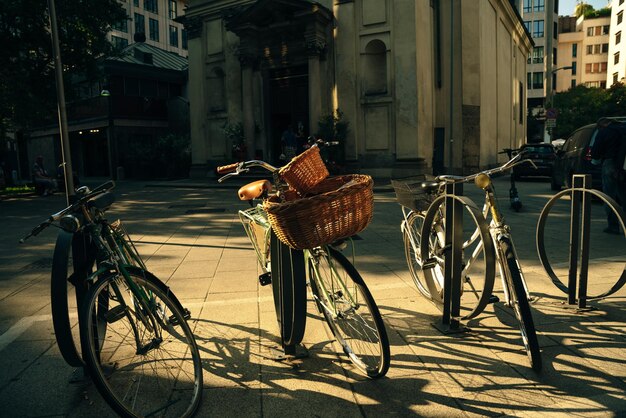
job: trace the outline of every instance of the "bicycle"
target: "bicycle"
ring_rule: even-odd
[[[513,242],[510,227],[506,224],[497,202],[491,176],[506,171],[519,164],[532,161],[523,159],[523,154],[519,153],[501,166],[464,177],[447,175],[407,180],[396,180],[392,182],[403,211],[402,229],[406,257],[409,270],[419,292],[434,303],[439,309],[443,309],[445,260],[444,255],[451,250],[451,242],[446,242],[446,199],[451,197],[462,205],[464,217],[471,221],[471,225],[460,233],[462,257],[460,276],[462,283],[460,293],[461,319],[471,319],[480,314],[488,304],[499,302],[493,291],[497,264],[507,306],[512,307],[518,322],[523,342],[532,368],[538,372],[541,368],[541,356],[529,302],[530,298]],[[472,182],[486,193],[482,211],[469,198],[462,196],[446,196],[445,187],[451,184]]]
[[[286,181],[290,171],[310,153],[319,159],[319,145],[325,142],[320,141],[281,169],[259,160],[244,161],[217,168],[217,174],[223,174],[219,182],[249,171],[252,167],[259,167],[272,173],[272,180],[259,180],[246,185],[238,190],[239,199],[250,203],[249,209],[239,211],[239,217],[255,251],[262,273],[259,277],[261,285],[272,285],[281,343],[286,355],[294,354],[304,335],[307,303],[306,286],[308,281],[315,304],[351,362],[369,378],[383,377],[389,368],[390,358],[389,342],[383,321],[375,301],[361,276],[351,263],[341,252],[349,238],[365,227],[371,218],[364,219],[350,231],[343,231],[346,235],[325,243],[324,231],[333,228],[332,222],[328,222],[324,210],[308,219],[289,219],[289,214],[308,207],[316,197],[332,200],[338,205],[345,190],[362,190],[371,194],[371,177],[367,183],[366,176],[341,176],[323,180],[324,186],[317,186],[300,195],[290,188]],[[297,234],[288,237],[278,218],[297,224]],[[306,165],[305,170],[317,171]],[[355,218],[359,218],[359,214],[349,213]]]
[[[202,391],[202,365],[196,341],[187,320],[190,314],[167,286],[147,270],[132,241],[125,231],[120,221],[108,222],[104,215],[115,200],[112,190],[115,184],[110,181],[90,191],[87,187],[77,188],[76,201],[66,208],[54,214],[37,226],[20,242],[37,235],[49,226],[55,226],[61,229],[55,249],[52,283],[52,313],[57,342],[64,358],[72,365],[84,367],[105,400],[119,415],[128,417],[143,416],[187,417],[192,415],[200,403]],[[79,342],[71,329],[66,281],[76,286],[79,336]],[[68,259],[71,251],[75,271],[68,276]]]

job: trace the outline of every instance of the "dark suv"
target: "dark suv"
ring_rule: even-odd
[[[514,166],[513,173],[515,180],[528,176],[544,176],[551,177],[552,175],[554,161],[556,157],[554,146],[548,143],[538,143],[536,144],[526,144],[521,147],[519,151],[525,153],[524,158],[532,160],[536,166],[527,163]]]
[[[600,165],[595,165],[591,163],[591,148],[597,134],[596,124],[590,124],[578,129],[569,136],[561,148],[557,151],[557,155],[554,164],[551,182],[551,186],[552,190],[559,190],[564,186],[567,188],[571,186],[571,179],[573,174],[592,174],[592,186],[597,189],[602,190],[601,169]],[[614,117],[610,118],[620,122],[626,121],[626,117]]]

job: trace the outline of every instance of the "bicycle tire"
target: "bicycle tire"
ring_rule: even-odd
[[[491,301],[492,292],[495,280],[495,251],[488,225],[482,213],[471,200],[463,196],[452,196],[463,204],[464,214],[468,214],[473,223],[470,236],[466,239],[463,235],[463,257],[464,265],[462,273],[463,287],[461,293],[461,306],[462,312],[461,319],[472,319],[481,313]],[[441,237],[445,237],[445,218],[440,211],[445,203],[446,196],[442,195],[438,197],[433,201],[425,215],[423,231],[430,231],[427,238],[422,232],[420,247],[422,260],[427,263],[427,267],[423,269],[425,281],[429,290],[430,299],[438,309],[443,310],[443,279],[445,271],[445,261],[442,255],[449,246],[441,242]],[[482,260],[478,267],[482,270],[476,275],[478,286],[474,286],[469,273],[474,264],[466,261],[473,258]],[[425,239],[429,240],[427,246]],[[469,256],[464,255],[467,251]]]
[[[202,394],[202,366],[198,348],[193,334],[169,288],[149,272],[134,268],[130,275],[133,283],[151,298],[150,307],[137,299],[134,292],[128,289],[126,280],[120,273],[111,272],[97,280],[88,293],[82,306],[82,318],[92,318],[103,315],[108,323],[105,335],[100,334],[93,321],[81,320],[81,338],[85,363],[96,388],[111,407],[120,415],[126,417],[146,416],[189,417],[194,413],[200,402]],[[100,305],[104,300],[107,304],[104,308],[105,313],[101,312]],[[111,373],[107,368],[111,363],[114,367]],[[160,335],[153,333],[158,328]]]
[[[309,266],[311,289],[316,303],[333,334],[352,363],[370,378],[380,378],[387,373],[390,363],[390,353],[389,342],[384,323],[373,297],[359,273],[345,256],[338,251],[330,247],[326,247],[324,253],[314,258],[309,258]],[[334,267],[335,272],[339,273],[339,266],[343,271],[342,278],[351,294],[347,299],[343,293],[345,289],[337,290],[336,275],[332,273]],[[334,315],[330,307],[333,303],[338,304],[341,311],[339,315]],[[356,300],[356,309],[352,303],[348,299]],[[318,262],[317,268],[312,264]],[[342,304],[347,309],[341,309]],[[352,283],[347,284],[348,278]],[[363,301],[359,301],[359,294]],[[366,331],[365,336],[361,331]],[[317,283],[322,283],[322,287]],[[326,288],[326,292],[321,291]]]
[[[426,280],[423,276],[421,253],[420,247],[421,241],[421,232],[424,220],[424,214],[412,211],[408,216],[404,224],[403,231],[403,238],[406,261],[412,278],[419,292],[426,298],[431,299],[431,297]]]
[[[532,369],[538,372],[542,369],[542,360],[534,323],[522,277],[520,268],[510,238],[504,236],[498,238],[498,244],[502,259],[505,278],[509,291],[510,302],[518,322],[524,346],[531,365]]]
[[[303,338],[306,324],[306,312],[307,302],[305,270],[303,252],[299,250],[294,250],[282,243],[272,230],[270,245],[270,258],[271,280],[274,302],[280,333],[281,343],[287,352],[301,342]]]
[[[88,289],[85,279],[90,274],[95,262],[95,253],[83,233],[71,233],[61,230],[57,238],[53,255],[53,262],[51,272],[51,307],[53,326],[58,347],[64,360],[72,367],[83,367],[84,363],[82,357],[78,322],[79,322],[80,305]],[[68,275],[68,266],[71,258],[72,264],[72,273]],[[70,315],[70,304],[76,309],[75,315]],[[75,305],[70,303],[68,298],[76,299]],[[81,253],[81,257],[74,255]],[[71,291],[67,288],[72,286]]]

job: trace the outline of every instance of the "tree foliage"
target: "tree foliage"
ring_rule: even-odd
[[[56,89],[47,0],[0,1],[0,37],[2,44],[0,51],[0,130],[8,128],[27,128],[42,115],[56,110]],[[118,0],[56,0],[56,6],[61,54],[65,79],[65,90],[70,89],[67,74],[81,73],[90,76],[96,73],[96,59],[112,53],[113,48],[106,38],[111,26],[127,18],[126,13]]]
[[[555,94],[554,101],[554,107],[558,109],[557,125],[554,129],[554,138],[565,138],[576,129],[587,124],[594,123],[601,117],[606,116],[626,116],[626,86],[621,83],[615,83],[610,89],[594,88],[590,88],[583,85],[576,86],[565,92]]]
[[[586,3],[581,1],[576,6],[575,11],[574,13],[576,17],[580,17],[581,15],[585,15],[590,12],[594,11],[594,9],[592,5]]]

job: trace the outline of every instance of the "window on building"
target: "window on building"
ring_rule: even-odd
[[[178,38],[178,28],[175,26],[170,25],[169,28],[169,40],[170,46],[177,47],[178,47],[179,43]]]
[[[540,12],[545,10],[545,0],[534,0],[534,11],[536,12]]]
[[[149,21],[149,39],[158,42],[159,40],[159,22],[155,19],[150,18]]]
[[[618,64],[619,62],[620,57],[620,53],[618,52],[614,54],[614,64]]]
[[[572,44],[572,57],[577,57],[577,44]]]
[[[556,40],[558,36],[558,26],[556,22],[554,22],[553,25],[553,38]]]
[[[594,29],[593,27],[589,27],[588,29],[587,27],[587,36],[594,36]]]
[[[595,44],[593,47],[593,53],[596,54],[600,54],[601,50],[601,45],[599,44]]]
[[[519,124],[523,124],[524,120],[524,113],[525,115],[524,108],[525,101],[524,94],[525,90],[523,82],[519,81],[518,87],[519,101]]]
[[[557,48],[553,48],[552,64],[556,66],[557,62]]]
[[[148,11],[153,13],[158,14],[158,0],[144,0],[144,9]]]
[[[621,31],[615,34],[615,43],[616,45],[620,43],[621,41]]]
[[[128,32],[128,17],[125,17],[124,19],[118,22],[113,25],[112,26],[113,29],[126,33]]]
[[[532,21],[524,21],[524,25],[526,29],[530,34],[531,30]]]
[[[574,79],[572,79],[570,85],[571,89],[572,88],[576,87],[576,80]]]
[[[613,74],[613,84],[616,84],[618,81],[618,73],[616,72],[614,73]]]
[[[606,81],[600,81],[600,88],[605,89],[606,89]]]
[[[134,13],[134,19],[135,33],[145,33],[145,19],[143,15],[142,14]]]
[[[587,63],[586,65],[585,63],[585,73],[592,73],[592,65],[591,63]]]
[[[181,32],[181,44],[183,49],[186,50],[188,49],[188,44],[187,31],[184,29],[182,29]]]
[[[133,5],[137,7],[139,7],[139,0],[133,0]]]
[[[385,43],[380,40],[372,40],[365,46],[364,65],[365,72],[364,77],[364,95],[372,95],[385,94],[388,92],[387,85],[387,49]]]
[[[532,63],[543,63],[544,61],[544,47],[542,46],[537,46],[539,47],[534,47],[532,55]]]
[[[606,54],[604,53],[608,53],[609,49],[609,44],[607,43],[603,43],[601,46],[601,53]]]
[[[593,53],[593,45],[587,45],[586,48],[586,54],[589,55]]]
[[[532,10],[532,0],[524,0],[523,5],[523,12],[526,13],[530,13]]]
[[[620,24],[622,22],[623,18],[623,11],[620,11],[617,15],[617,24]]]
[[[610,26],[608,25],[603,25],[602,28],[602,35],[608,35],[609,33]]]
[[[619,5],[622,5],[624,2],[624,0],[619,0]]]
[[[533,73],[533,89],[542,89],[544,85],[544,81],[543,72],[536,72],[538,73]]]
[[[527,85],[531,90],[532,88],[532,74],[533,73],[529,72],[527,74]]]
[[[177,4],[176,0],[170,0],[169,3],[169,18],[173,20],[174,19],[177,17]]]
[[[571,68],[571,73],[572,75],[576,75],[577,69],[577,62],[575,61],[574,60],[571,64],[572,70]]]
[[[600,72],[605,73],[607,72],[608,62],[601,62],[600,65]]]
[[[593,63],[593,68],[592,72],[595,73],[601,72],[600,71],[600,63]]]
[[[112,43],[115,48],[122,49],[128,46],[128,40],[124,38],[113,35],[111,37],[112,39]]]
[[[538,21],[533,21],[533,32],[532,34],[533,38],[540,38],[544,36],[544,20],[536,20]]]

